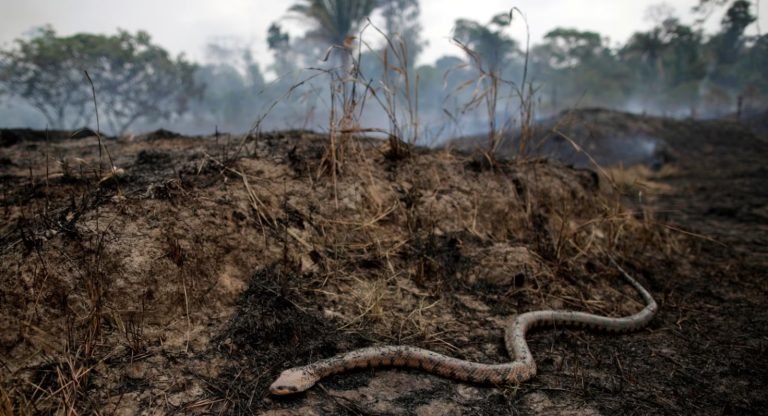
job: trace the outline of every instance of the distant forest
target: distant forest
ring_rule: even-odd
[[[425,44],[418,0],[296,0],[287,13],[301,20],[308,31],[301,37],[290,37],[278,21],[271,25],[266,36],[273,63],[263,66],[247,46],[220,43],[207,45],[208,64],[201,65],[169,54],[144,32],[119,32],[113,35],[78,34],[64,38],[47,25],[0,51],[0,127],[25,127],[71,129],[96,125],[93,94],[97,99],[102,130],[114,135],[151,130],[161,127],[189,134],[294,128],[327,129],[329,117],[349,100],[357,101],[359,127],[386,130],[398,123],[398,132],[428,145],[450,137],[487,131],[490,119],[500,128],[512,128],[525,113],[518,109],[527,103],[534,118],[545,117],[566,109],[597,106],[666,116],[703,118],[750,113],[768,108],[768,35],[747,36],[745,30],[757,21],[755,1],[701,0],[692,15],[702,20],[715,9],[725,11],[717,33],[703,33],[700,23],[684,24],[664,3],[650,8],[645,17],[655,24],[649,31],[636,33],[623,45],[613,45],[600,33],[560,27],[548,32],[541,43],[528,45],[509,36],[510,26],[527,25],[520,10],[502,11],[483,23],[459,18],[454,25],[455,52],[426,65],[414,66]]]

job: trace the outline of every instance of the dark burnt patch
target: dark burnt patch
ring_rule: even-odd
[[[238,303],[237,311],[225,332],[217,340],[217,349],[236,365],[225,370],[220,378],[212,382],[218,390],[231,392],[229,399],[235,410],[245,412],[264,407],[265,403],[260,400],[252,401],[253,396],[259,398],[268,396],[268,387],[281,371],[293,367],[307,364],[311,361],[332,356],[339,352],[338,345],[361,345],[359,338],[339,332],[335,324],[322,316],[322,309],[294,289],[299,285],[298,281],[309,277],[298,272],[289,265],[278,263],[260,269],[254,273],[246,290]]]
[[[456,277],[468,268],[470,260],[461,254],[461,248],[465,241],[475,242],[476,239],[469,234],[463,233],[450,233],[443,235],[428,234],[411,240],[401,254],[406,262],[411,262],[417,265],[417,269],[414,279],[418,285],[436,290],[459,286],[461,280]]]

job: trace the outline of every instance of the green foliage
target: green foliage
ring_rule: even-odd
[[[4,85],[6,93],[21,97],[41,112],[52,128],[79,127],[93,119],[94,112],[90,88],[84,77],[83,71],[88,71],[95,85],[100,111],[114,133],[121,133],[140,118],[149,122],[164,119],[186,110],[189,101],[199,95],[201,88],[194,80],[195,66],[181,58],[171,59],[165,50],[151,43],[150,35],[141,31],[133,35],[123,30],[112,36],[79,34],[68,37],[58,37],[52,28],[46,26],[30,39],[17,39],[14,49],[0,51],[0,82]]]
[[[547,33],[544,38],[550,50],[551,55],[554,60],[553,64],[557,67],[572,67],[582,64],[591,64],[604,50],[601,38],[598,33],[573,29],[558,28]]]
[[[751,13],[749,1],[737,0],[732,5],[727,11],[721,22],[722,30],[712,41],[716,50],[718,63],[723,64],[732,64],[737,60],[744,41],[744,32],[747,27],[757,19]]]
[[[688,26],[681,24],[676,18],[668,18],[660,25],[647,32],[635,33],[621,51],[624,61],[636,69],[636,80],[647,85],[653,85],[663,88],[674,88],[692,81],[702,79],[706,74],[706,66],[701,33]]]
[[[541,106],[548,111],[557,111],[561,108],[579,105],[619,105],[627,94],[628,72],[624,66],[620,64],[618,57],[606,46],[600,35],[594,32],[563,28],[558,28],[545,34],[545,43],[534,47],[532,53],[532,73],[540,86]]]
[[[766,68],[768,68],[768,35],[763,35],[756,39],[754,45],[746,52],[746,58],[742,62],[742,66],[746,67],[743,71],[749,73],[748,80],[751,84],[761,87],[763,90],[768,91],[768,76],[766,76]]]
[[[269,50],[279,50],[285,48],[289,45],[290,41],[290,36],[286,33],[283,32],[281,26],[276,23],[272,23],[268,29],[267,42]]]
[[[454,38],[476,53],[483,65],[483,70],[489,73],[499,73],[500,69],[510,62],[513,57],[521,55],[518,43],[508,35],[504,33],[504,29],[511,23],[510,13],[502,13],[493,17],[488,25],[483,25],[475,21],[464,19],[456,20],[454,28]]]
[[[712,63],[712,68],[709,78],[716,84],[732,90],[742,90],[751,76],[750,72],[753,72],[750,67],[744,65],[750,54],[746,46],[749,39],[744,34],[746,28],[756,20],[755,16],[751,14],[750,2],[742,0],[736,0],[731,4],[721,22],[721,31],[710,39],[706,46]]]
[[[506,87],[521,88],[525,75],[535,91],[535,107],[540,117],[576,106],[606,106],[679,115],[713,115],[734,111],[740,99],[746,109],[768,105],[768,36],[751,36],[756,1],[739,0],[701,0],[698,8],[700,16],[720,7],[724,13],[719,32],[706,35],[698,24],[686,25],[673,16],[673,8],[657,5],[646,13],[654,27],[634,34],[624,45],[612,43],[598,33],[567,28],[554,28],[526,56],[507,30],[513,22],[511,13],[500,13],[484,24],[464,19],[456,21],[454,34],[458,46],[451,55],[415,69],[415,60],[422,48],[419,0],[294,0],[289,14],[311,24],[304,36],[291,37],[275,22],[266,32],[266,42],[275,59],[267,69],[277,77],[267,83],[246,48],[229,51],[225,45],[215,51],[217,59],[198,69],[181,58],[172,59],[142,32],[105,36],[81,34],[64,38],[45,27],[33,37],[17,41],[10,50],[0,51],[0,96],[22,98],[44,115],[51,127],[69,127],[92,123],[94,115],[89,86],[82,75],[85,68],[94,79],[100,110],[116,133],[136,122],[143,127],[191,108],[192,116],[174,118],[179,129],[219,129],[244,131],[266,112],[279,116],[266,120],[262,128],[320,127],[328,120],[328,72],[345,88],[355,86],[379,97],[412,97],[412,101],[395,99],[390,102],[394,112],[418,114],[418,127],[435,126],[433,132],[420,132],[420,137],[440,135],[434,131],[454,129],[453,135],[487,129],[480,98],[494,87],[499,94],[487,94],[501,104],[491,112],[506,123],[521,99]],[[317,60],[330,47],[336,47],[334,66],[345,71],[303,70],[308,66],[316,67]],[[360,120],[383,128],[381,110],[367,104]],[[374,25],[367,29],[358,55],[349,38],[360,34],[370,15]],[[0,118],[22,120],[17,116],[5,112]]]
[[[689,83],[695,80],[702,79],[706,74],[706,64],[702,48],[703,37],[699,31],[695,31],[689,26],[683,25],[676,19],[670,19],[664,22],[664,26],[668,36],[666,48],[665,52],[662,56],[663,65],[667,70],[667,74],[668,83],[672,86],[676,86]]]

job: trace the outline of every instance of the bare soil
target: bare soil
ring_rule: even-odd
[[[0,414],[216,414],[535,415],[688,414],[719,415],[768,414],[768,168],[768,139],[734,121],[678,121],[594,109],[569,113],[557,133],[600,141],[619,134],[626,140],[639,134],[662,142],[663,157],[640,161],[650,166],[576,168],[540,159],[489,164],[482,157],[453,151],[414,149],[410,158],[392,159],[384,142],[358,138],[340,141],[332,154],[329,137],[302,130],[247,137],[181,137],[165,130],[142,136],[105,139],[102,149],[96,136],[69,138],[66,132],[0,131]],[[281,370],[355,348],[384,344],[415,345],[482,363],[509,360],[502,341],[504,327],[516,313],[545,308],[573,309],[614,316],[634,313],[642,304],[609,261],[612,256],[652,292],[662,309],[648,327],[636,333],[615,335],[566,328],[540,329],[528,338],[539,367],[538,376],[520,386],[476,386],[408,370],[369,370],[331,377],[305,393],[285,398],[271,397],[266,388]]]

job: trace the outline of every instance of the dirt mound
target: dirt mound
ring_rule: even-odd
[[[741,399],[733,409],[747,409],[760,403],[743,389],[731,395],[701,397],[701,391],[722,388],[742,380],[730,371],[726,380],[699,376],[729,369],[732,360],[694,370],[708,355],[692,358],[687,355],[695,345],[680,345],[681,288],[704,287],[689,278],[693,253],[702,249],[684,233],[656,221],[650,210],[624,208],[621,194],[594,173],[540,160],[499,164],[490,169],[461,154],[420,149],[403,161],[389,159],[383,142],[365,139],[343,140],[331,153],[329,137],[302,130],[239,138],[150,135],[109,141],[101,152],[96,137],[40,143],[21,141],[3,151],[10,163],[0,164],[3,219],[0,229],[0,354],[3,366],[0,405],[15,412],[207,413],[322,414],[357,413],[400,414],[494,414],[514,408],[537,414],[570,411],[572,415],[627,412],[684,413],[696,408],[691,400],[711,407]],[[359,372],[329,379],[308,393],[285,399],[270,398],[266,388],[281,370],[362,346],[390,343],[416,345],[457,357],[484,362],[506,361],[502,327],[517,313],[544,308],[567,308],[620,317],[638,310],[640,301],[607,260],[610,254],[642,280],[662,303],[662,314],[643,332],[619,337],[560,329],[532,333],[529,342],[539,365],[539,377],[520,387],[471,386],[411,371]],[[671,384],[687,380],[690,386],[670,391]],[[751,377],[765,375],[763,367],[755,367]],[[753,310],[753,303],[742,303],[741,313]],[[759,342],[739,351],[751,354]]]
[[[63,130],[48,130],[44,131],[25,128],[13,129],[0,129],[0,148],[12,146],[20,142],[33,142],[56,141],[74,139],[78,139],[97,136],[97,133],[86,127],[75,131]]]
[[[641,115],[597,108],[589,108],[562,112],[557,116],[534,123],[530,141],[526,144],[525,153],[528,157],[542,157],[559,160],[566,164],[582,167],[594,168],[596,163],[602,167],[643,165],[655,169],[693,153],[696,158],[710,146],[727,147],[729,151],[750,151],[750,147],[763,145],[752,130],[758,125],[757,119],[744,123],[728,120],[715,120],[697,121],[686,119],[674,119]],[[505,136],[498,151],[499,158],[512,159],[519,153],[521,139],[519,133],[514,132]],[[487,137],[474,136],[452,141],[451,146],[465,150],[476,148],[487,148]],[[739,146],[733,146],[725,141],[734,139],[742,141]]]
[[[752,114],[747,115],[744,119],[743,122],[746,126],[750,127],[756,134],[768,140],[768,108],[766,110]]]

